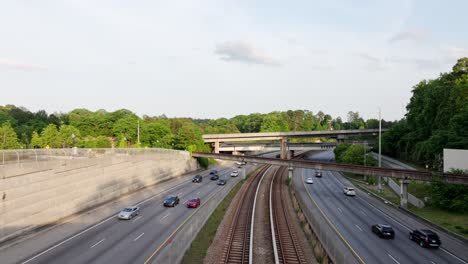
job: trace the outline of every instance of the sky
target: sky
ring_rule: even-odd
[[[348,111],[357,111],[365,118],[378,118],[379,107],[385,120],[395,120],[404,117],[413,86],[423,79],[435,79],[442,72],[449,72],[459,57],[468,57],[468,30],[466,26],[466,13],[468,1],[367,0],[287,1],[265,0],[199,0],[195,1],[123,0],[1,0],[0,5],[0,105],[12,104],[25,107],[32,111],[67,112],[77,108],[114,110],[126,108],[140,115],[203,118],[228,118],[241,114],[302,109],[316,112],[320,111],[345,118]]]

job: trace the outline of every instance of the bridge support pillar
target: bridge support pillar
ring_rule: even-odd
[[[219,154],[220,144],[220,142],[219,141],[215,141],[214,144],[214,153]]]
[[[291,180],[293,176],[293,173],[294,169],[291,165],[288,169],[288,178]]]
[[[403,180],[405,179],[401,180],[400,181],[400,205],[401,207],[406,209],[407,208],[408,200],[408,190],[407,192],[408,185],[410,181],[408,180]]]
[[[287,139],[288,138],[284,137],[282,138],[281,139],[281,145],[280,149],[281,153],[281,159],[287,159]]]

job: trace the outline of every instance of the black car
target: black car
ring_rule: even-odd
[[[192,182],[197,183],[198,183],[202,182],[203,178],[201,175],[197,175],[193,177]]]
[[[213,175],[209,178],[212,180],[218,180],[219,178],[220,177],[216,174]]]
[[[216,170],[211,170],[210,173],[210,175],[214,175],[218,173],[218,171]]]
[[[226,180],[222,179],[219,179],[217,183],[219,185],[225,185],[226,184]]]
[[[322,177],[322,172],[320,171],[315,171],[315,177]]]
[[[179,199],[177,195],[170,195],[172,196],[168,196],[164,201],[163,205],[166,207],[175,207],[175,205],[179,204]]]
[[[420,230],[416,230],[410,231],[409,235],[409,239],[414,241],[420,245],[422,247],[432,247],[436,248],[440,247],[441,243],[441,242],[438,235],[434,232],[430,230],[424,229],[418,229]]]
[[[387,238],[394,239],[395,235],[395,233],[393,229],[390,225],[382,224],[374,224],[376,225],[372,225],[372,232],[376,234],[381,238]]]

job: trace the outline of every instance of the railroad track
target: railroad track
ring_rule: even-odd
[[[287,205],[285,201],[285,196],[288,194],[284,187],[287,173],[287,167],[280,167],[276,172],[271,183],[270,190],[270,210],[272,233],[272,238],[274,236],[275,263],[306,263],[305,257],[294,230],[289,220],[290,216],[287,210]]]
[[[261,176],[268,170],[269,166],[265,166],[254,177],[250,178],[246,184],[237,195],[241,197],[236,205],[235,213],[229,228],[227,239],[227,243],[223,251],[222,263],[249,263],[250,256],[250,240],[252,216],[253,207],[256,189],[260,181]]]

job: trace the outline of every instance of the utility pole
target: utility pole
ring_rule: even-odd
[[[140,144],[140,130],[139,119],[138,122],[137,133],[137,137],[138,139],[137,140],[139,146]]]
[[[379,106],[379,157],[378,164],[380,168],[381,166],[381,119],[381,110]],[[382,178],[379,174],[378,179],[378,192],[382,192]]]

